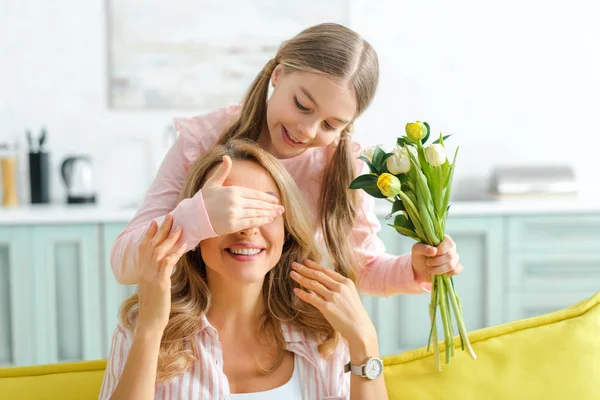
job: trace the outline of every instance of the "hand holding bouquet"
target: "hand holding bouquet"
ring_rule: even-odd
[[[386,198],[392,205],[391,213],[385,219],[393,219],[393,226],[399,233],[431,246],[437,246],[444,240],[446,220],[448,214],[453,175],[458,147],[450,164],[445,153],[444,141],[450,136],[441,136],[428,146],[426,143],[430,136],[430,129],[427,122],[418,122],[406,124],[406,135],[397,139],[396,148],[388,154],[378,147],[365,151],[359,158],[368,165],[370,173],[357,177],[349,187],[353,189],[362,189],[375,198]],[[429,306],[431,325],[428,341],[428,351],[433,339],[436,364],[437,369],[441,370],[439,355],[437,328],[437,316],[440,315],[445,339],[446,363],[450,364],[450,358],[454,353],[453,329],[451,311],[453,311],[458,327],[462,350],[466,349],[472,358],[476,358],[468,338],[459,297],[455,291],[452,278],[445,275],[433,275],[432,280],[431,302]]]

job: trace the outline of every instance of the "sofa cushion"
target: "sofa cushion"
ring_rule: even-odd
[[[92,361],[8,368],[0,369],[0,399],[31,400],[97,400],[102,382],[106,365],[106,360]]]
[[[473,360],[461,349],[459,339],[455,338],[455,356],[449,365],[445,364],[444,345],[440,342],[441,373],[436,370],[432,349],[428,353],[425,347],[394,356],[384,357],[385,377],[390,399],[447,400],[459,400],[559,399],[600,399],[600,292],[591,298],[566,309],[543,315],[470,332],[469,337],[478,359]]]

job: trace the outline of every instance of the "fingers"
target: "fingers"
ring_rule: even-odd
[[[260,200],[267,203],[275,204],[279,204],[279,200],[278,197],[271,193],[267,193],[262,191],[257,190],[243,187],[239,187],[240,192],[241,196],[247,199],[256,200]]]
[[[458,264],[456,267],[447,273],[448,276],[454,276],[459,274],[463,272],[464,268],[462,265],[463,264]]]
[[[412,252],[416,254],[431,257],[435,256],[439,251],[439,249],[425,244],[423,243],[415,243],[412,248]]]
[[[443,254],[452,251],[456,246],[452,239],[449,235],[446,234],[444,240],[438,245],[437,250],[437,254]]]
[[[263,217],[272,217],[274,218],[283,214],[283,207],[277,209],[243,209],[240,214],[240,219],[246,218]]]
[[[247,218],[239,220],[234,229],[235,233],[246,229],[255,228],[272,223],[275,219],[272,217],[259,217],[257,218]]]
[[[203,187],[218,186],[222,186],[224,182],[228,176],[231,170],[232,166],[232,159],[228,156],[223,156],[223,161],[206,181]]]
[[[303,290],[299,288],[294,288],[293,290],[296,295],[302,300],[307,303],[312,305],[316,308],[322,313],[325,311],[326,301],[324,300],[314,293],[310,293]]]
[[[452,257],[449,261],[442,263],[430,269],[430,273],[433,275],[446,274],[452,271],[454,271],[459,264],[458,261],[458,255],[455,256],[457,257]]]
[[[278,215],[282,214],[284,210],[283,206],[277,203],[270,202],[260,199],[251,199],[244,197],[242,202],[239,206],[245,210],[251,210],[253,209],[258,210],[262,210],[272,212],[278,212],[277,216]],[[274,199],[278,199],[272,195]]]
[[[332,300],[332,292],[321,283],[319,281],[308,278],[295,271],[291,271],[290,276],[303,287],[308,290],[310,290],[322,298],[329,301]]]
[[[187,249],[187,245],[183,244],[177,248],[171,250],[167,256],[164,259],[162,264],[163,268],[160,269],[159,274],[160,278],[165,279],[170,278],[173,270],[176,264],[182,256],[186,253]]]
[[[152,239],[149,244],[155,248],[158,246],[167,238],[172,227],[173,220],[173,216],[169,213],[165,218],[163,222],[157,232]]]
[[[341,284],[344,284],[351,280],[343,276],[330,268],[324,267],[317,263],[309,259],[303,261],[305,266],[312,269],[316,271],[320,271],[321,272],[333,280]],[[301,266],[303,264],[297,264]]]
[[[153,220],[147,230],[140,244],[140,246],[147,246],[150,241],[154,236],[156,233],[158,229],[158,227],[157,223]]]
[[[170,253],[180,237],[182,232],[182,228],[178,226],[178,228],[169,234],[169,235],[161,244],[157,246],[154,252],[154,256],[156,260],[161,260],[169,253]]]

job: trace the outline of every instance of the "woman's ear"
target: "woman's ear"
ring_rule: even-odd
[[[283,73],[283,66],[280,64],[278,64],[273,71],[271,75],[271,82],[274,88],[276,86],[282,73]]]

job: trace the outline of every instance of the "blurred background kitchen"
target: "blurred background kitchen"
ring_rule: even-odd
[[[175,0],[82,0],[78,1],[0,0],[0,157],[2,170],[0,192],[0,365],[20,365],[106,357],[120,301],[135,288],[116,285],[108,261],[111,244],[135,212],[176,134],[171,127],[172,117],[197,115],[240,100],[257,71],[275,54],[278,44],[310,25],[328,20],[346,24],[368,39],[378,52],[381,70],[378,93],[370,109],[356,123],[355,138],[362,143],[391,146],[407,121],[428,120],[435,135],[450,134],[449,153],[460,144],[448,231],[456,240],[465,272],[456,280],[469,330],[535,315],[573,304],[600,289],[600,179],[597,165],[600,140],[600,27],[597,23],[600,5],[589,1],[455,1],[315,0],[307,1]],[[364,300],[378,328],[384,355],[424,345],[428,334],[427,295]],[[384,226],[381,235],[391,253],[409,252],[412,243],[385,226],[386,203],[377,208]]]

